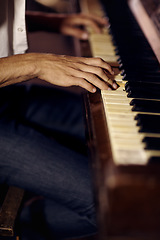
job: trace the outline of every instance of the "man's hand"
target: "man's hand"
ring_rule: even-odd
[[[27,27],[29,31],[34,31],[41,30],[46,31],[57,32],[79,38],[79,39],[86,40],[88,39],[88,33],[86,29],[89,27],[90,28],[97,33],[101,33],[103,28],[108,25],[108,22],[106,18],[102,18],[100,17],[87,14],[63,14],[45,13],[41,12],[27,11],[26,13],[26,17]]]
[[[66,35],[70,35],[71,36],[76,37],[82,40],[87,40],[88,38],[88,33],[86,30],[86,28],[90,27],[96,33],[101,33],[103,28],[108,25],[108,22],[106,18],[102,18],[97,16],[81,14],[72,14],[67,16],[66,16],[61,23],[60,28],[60,32]]]
[[[37,77],[50,83],[54,85],[62,86],[66,87],[73,86],[79,86],[93,93],[95,92],[97,88],[104,90],[110,89],[116,89],[117,85],[115,82],[108,78],[107,73],[114,74],[112,70],[111,66],[101,59],[99,58],[89,58],[75,57],[59,55],[50,54],[32,53],[22,54],[0,59],[0,73],[1,71],[0,80],[0,86],[4,86],[28,80]]]
[[[91,92],[95,92],[97,87],[104,90],[111,89],[117,89],[117,84],[113,81],[107,77],[107,72],[113,75],[114,74],[112,70],[111,66],[101,59],[99,58],[86,58],[78,57],[64,56],[48,54],[41,54],[37,59],[35,64],[39,68],[38,77],[51,83],[55,85],[64,86],[66,87],[71,86],[79,86]]]

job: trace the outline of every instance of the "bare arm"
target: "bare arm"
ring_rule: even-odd
[[[16,55],[8,57],[0,58],[0,87],[1,87],[17,83],[21,82],[37,77],[37,72],[34,61],[36,60],[29,54],[18,54],[20,55]]]
[[[0,59],[0,85],[1,87],[16,83],[21,82],[37,77],[48,82],[52,84],[66,87],[71,86],[79,86],[91,92],[95,92],[97,87],[101,89],[117,89],[117,84],[113,81],[107,78],[107,73],[114,74],[110,66],[106,62],[99,58],[86,58],[74,57],[59,55],[50,54],[32,53],[16,55],[9,57]]]

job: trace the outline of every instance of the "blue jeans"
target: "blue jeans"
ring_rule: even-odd
[[[94,234],[97,230],[96,225],[95,209],[93,197],[91,176],[85,146],[85,139],[82,109],[82,100],[80,96],[52,88],[36,86],[27,87],[24,85],[14,85],[16,86],[5,87],[0,89],[0,182],[17,186],[44,197],[41,201],[41,205],[40,209],[44,224],[50,234],[59,238],[81,237]]]

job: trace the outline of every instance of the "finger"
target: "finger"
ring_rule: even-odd
[[[118,86],[117,85],[114,80],[111,79],[107,76],[106,71],[99,67],[91,67],[94,69],[90,71],[95,74],[101,79],[105,82],[106,82],[108,86],[112,87],[113,89],[117,89]]]
[[[92,93],[95,93],[96,91],[96,87],[94,86],[84,78],[78,77],[70,77],[70,81],[72,81],[72,84],[71,85],[79,86],[83,88]]]
[[[76,15],[75,21],[76,19],[79,23],[80,24],[83,19],[88,19],[95,22],[97,24],[102,27],[107,26],[108,26],[109,22],[107,17],[100,17],[96,15],[90,14],[85,14],[81,13],[78,15]]]
[[[97,22],[98,21],[95,21],[90,18],[83,17],[81,16],[77,16],[79,17],[71,18],[70,19],[68,22],[68,24],[80,26],[81,25],[85,27],[90,27],[97,33],[101,33],[102,29],[101,28]]]
[[[79,28],[68,26],[67,28],[66,26],[64,30],[62,29],[63,34],[65,34],[69,35],[73,37],[75,37],[81,40],[88,40],[89,35],[88,34],[86,31]]]
[[[81,64],[77,63],[76,65],[79,69],[80,70],[83,72],[87,73],[91,73],[94,74],[107,83],[109,83],[111,86],[113,83],[114,82],[110,79],[108,77],[105,71],[101,68],[96,66],[92,66],[84,64]]]
[[[72,66],[75,66],[76,69],[77,67],[82,70],[88,72],[94,72],[94,68],[91,67],[98,67],[104,70],[105,73],[105,70],[109,72],[112,75],[114,75],[114,72],[111,66],[106,62],[103,59],[99,58],[92,58],[78,57],[74,57],[70,56],[70,58],[68,60],[72,62]]]
[[[102,90],[105,90],[112,89],[111,84],[111,83],[110,81],[109,83],[107,78],[106,81],[101,80],[101,78],[100,78],[96,75],[93,73],[85,73],[85,75],[84,75],[88,82],[92,83],[92,84]]]
[[[107,76],[105,79],[106,81],[103,81],[102,79],[95,74],[94,73],[86,72],[78,70],[73,69],[72,72],[73,76],[80,77],[81,79],[85,79],[90,83],[102,90],[108,90],[110,88],[111,90],[112,80],[107,81],[108,80]]]
[[[117,89],[118,87],[118,86],[114,80],[110,79],[109,78],[106,73],[106,68],[111,74],[115,74],[114,73],[110,65],[108,64],[103,60],[98,58],[76,58],[74,56],[74,59],[76,59],[76,64],[72,65],[73,69],[82,70],[80,71],[93,73],[95,74],[110,85],[111,85],[113,89]],[[97,60],[97,59],[100,60],[99,64],[97,61]],[[100,67],[99,68],[98,64],[100,65]],[[96,64],[95,62],[96,60]],[[102,63],[101,61],[102,60]]]
[[[83,17],[88,18],[89,18],[96,22],[97,22],[97,24],[104,26],[106,25],[107,26],[109,22],[107,17],[103,17],[103,18],[96,15],[90,14],[88,14],[84,15],[86,14],[81,14],[82,18],[85,18]]]
[[[111,66],[101,58],[83,58],[83,62],[89,65],[96,66],[100,67],[106,70],[111,74],[114,75],[114,72]]]

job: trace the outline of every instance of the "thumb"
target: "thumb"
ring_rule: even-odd
[[[84,30],[78,29],[74,29],[74,36],[81,40],[88,40],[89,37],[88,32],[87,32]]]
[[[63,28],[61,32],[66,35],[72,36],[77,38],[81,40],[88,40],[88,36],[89,37],[87,32],[85,30],[78,28],[69,26],[64,28]]]

